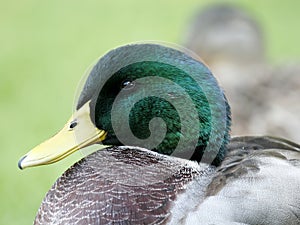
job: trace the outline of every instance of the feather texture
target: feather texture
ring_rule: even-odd
[[[48,193],[43,202],[36,217],[35,224],[208,224],[258,224],[265,225],[290,224],[300,224],[300,189],[300,150],[299,145],[282,139],[267,137],[237,137],[232,139],[229,145],[227,156],[219,168],[168,156],[161,155],[154,152],[134,147],[113,147],[98,151],[83,159],[68,170],[60,177]]]

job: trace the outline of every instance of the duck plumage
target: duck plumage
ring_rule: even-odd
[[[77,111],[58,135],[33,149],[19,161],[19,167],[23,168],[56,162],[82,147],[101,142],[108,146],[87,156],[68,169],[55,183],[45,197],[38,211],[34,224],[211,224],[258,224],[263,225],[300,224],[300,151],[300,146],[292,142],[279,138],[264,136],[250,136],[229,138],[230,110],[225,96],[210,72],[204,64],[182,52],[154,44],[138,44],[117,48],[99,60],[92,70],[77,103]],[[131,132],[142,139],[151,140],[159,145],[153,146],[128,138],[132,142],[122,143],[122,135],[130,135],[118,117],[127,110],[125,105],[134,106],[129,113]],[[144,94],[146,89],[150,89],[157,96],[167,96],[180,115],[174,114],[172,105],[154,98],[149,98],[149,93]],[[174,148],[174,141],[183,137],[187,144],[194,146],[194,151]],[[182,100],[182,93],[189,93],[199,118],[189,110],[183,111],[188,104],[188,100]],[[118,109],[116,113],[118,126],[114,126],[111,117],[114,107]],[[177,121],[191,129],[184,134]],[[164,118],[165,126],[160,120],[152,122],[155,117]],[[149,76],[153,79],[143,83],[141,79]],[[183,89],[176,89],[173,83],[180,84]],[[201,86],[194,85],[196,79],[200,79]],[[190,141],[194,134],[196,129],[196,141]],[[73,133],[76,129],[85,132]],[[169,83],[160,78],[174,81]],[[178,68],[188,72],[183,74]],[[131,143],[140,147],[130,147]],[[114,129],[122,130],[118,134]],[[125,95],[118,96],[125,90]],[[190,73],[192,78],[186,78]]]
[[[40,208],[36,218],[35,224],[201,224],[205,225],[212,224],[300,224],[300,192],[299,188],[300,164],[300,146],[288,141],[272,137],[262,137],[246,136],[233,138],[228,147],[228,152],[221,166],[217,167],[205,164],[163,155],[142,148],[124,146],[108,148],[94,153],[86,157],[67,170],[56,182],[46,196]]]

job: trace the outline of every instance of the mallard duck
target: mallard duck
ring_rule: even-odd
[[[60,132],[50,139],[34,148],[21,158],[18,165],[21,169],[55,162],[88,145],[98,145],[99,150],[87,156],[68,169],[55,183],[45,197],[38,211],[34,224],[219,224],[255,224],[268,225],[289,224],[300,224],[300,146],[287,140],[273,137],[238,137],[230,138],[230,107],[222,90],[208,68],[194,56],[179,50],[153,43],[125,45],[110,51],[96,63],[89,75],[78,100],[76,110],[70,119]]]
[[[300,121],[297,117],[300,110],[300,105],[296,104],[298,101],[300,82],[299,76],[300,66],[296,64],[291,64],[286,62],[282,65],[273,66],[267,59],[265,50],[266,50],[264,31],[254,15],[243,8],[234,4],[222,3],[215,3],[196,12],[189,22],[183,36],[183,45],[199,55],[209,66],[213,73],[220,82],[226,91],[226,95],[231,105],[232,116],[234,119],[231,128],[232,135],[242,134],[269,134],[288,138],[298,142],[300,141]],[[286,118],[294,118],[287,121]]]
[[[266,110],[263,110],[257,113],[261,106],[265,105],[263,98],[265,94],[265,89],[261,87],[261,83],[266,80],[270,81],[269,77],[265,78],[270,69],[266,67],[265,46],[262,30],[255,18],[242,8],[235,5],[223,3],[216,3],[200,10],[196,12],[187,26],[186,30],[183,35],[184,36],[183,45],[197,54],[208,64],[212,72],[220,82],[226,91],[226,95],[231,105],[232,116],[234,119],[231,128],[232,134],[242,134],[261,133],[257,125],[252,130],[251,123],[251,119],[257,114],[261,114]],[[252,95],[253,91],[255,91],[256,95]]]
[[[261,61],[265,61],[265,46],[262,28],[256,19],[246,10],[234,4],[222,3],[216,3],[196,11],[187,25],[187,27],[182,37],[183,45],[192,50],[206,62],[216,63],[224,61],[247,64],[244,62],[255,63],[261,63]]]

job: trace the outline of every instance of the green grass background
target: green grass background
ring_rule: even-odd
[[[79,152],[74,154],[67,159],[52,165],[29,169],[22,171],[17,168],[18,159],[31,148],[53,134],[62,127],[72,112],[73,103],[77,85],[88,66],[97,58],[110,49],[125,43],[141,40],[160,40],[171,42],[180,43],[185,26],[194,11],[212,1],[190,0],[128,0],[124,1],[98,0],[79,1],[75,0],[61,0],[43,1],[33,0],[19,1],[13,0],[9,1],[1,0],[0,5],[0,141],[0,224],[31,224],[38,208],[45,194],[59,175],[82,156]],[[300,1],[294,0],[248,0],[232,1],[241,5],[247,9],[259,20],[265,31],[268,57],[272,62],[286,59],[299,59],[300,22]]]

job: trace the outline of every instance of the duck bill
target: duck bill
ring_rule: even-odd
[[[30,151],[20,159],[18,165],[20,169],[42,165],[49,164],[56,162],[66,157],[76,151],[83,148],[96,143],[99,143],[104,140],[106,136],[106,132],[97,128],[96,127],[91,120],[90,115],[90,111],[89,102],[88,102],[78,110],[72,116],[62,130],[58,132],[55,136],[37,146]]]

